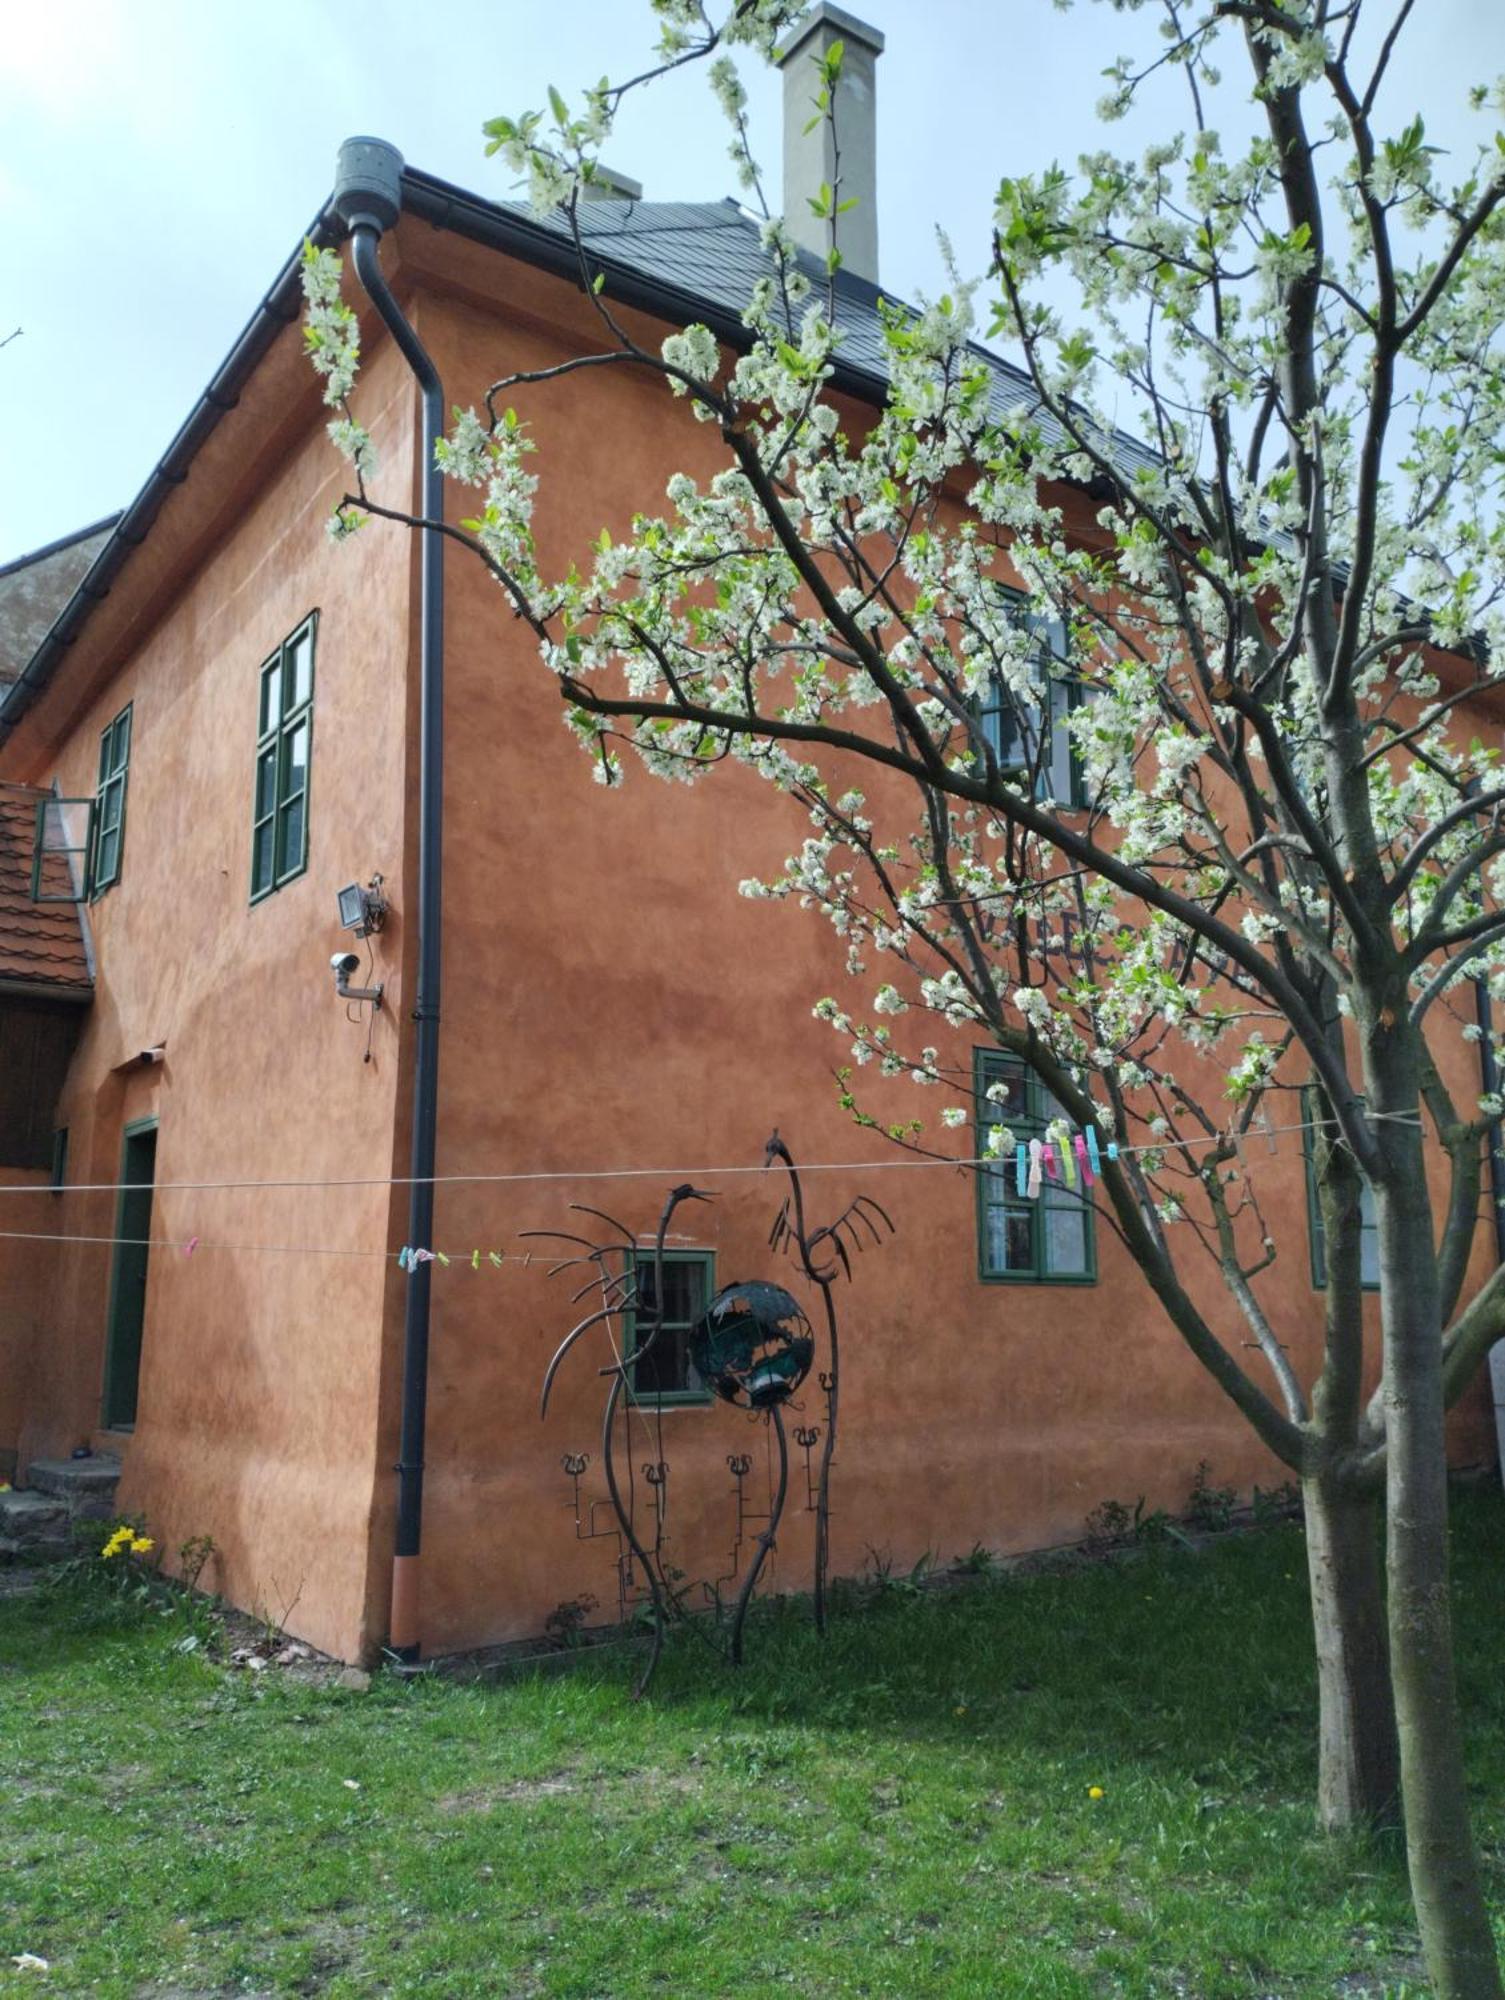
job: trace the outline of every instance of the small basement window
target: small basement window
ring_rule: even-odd
[[[689,1360],[689,1337],[714,1295],[714,1252],[698,1250],[666,1250],[663,1255],[664,1320],[649,1352],[634,1365],[632,1388],[637,1400],[662,1405],[707,1403],[713,1397]],[[637,1345],[638,1327],[655,1308],[655,1262],[651,1248],[639,1248],[634,1259],[639,1310],[625,1316],[624,1334],[630,1349]]]

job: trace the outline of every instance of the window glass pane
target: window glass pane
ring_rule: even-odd
[[[112,768],[118,771],[124,768],[129,758],[132,717],[132,711],[128,708],[117,720],[113,727]]]
[[[1363,1284],[1378,1286],[1380,1281],[1377,1217],[1372,1189],[1367,1184],[1362,1188],[1360,1203],[1361,1227],[1361,1280]]]
[[[275,807],[276,797],[277,754],[274,747],[262,753],[258,760],[255,816],[258,820],[269,815]]]
[[[663,1267],[664,1293],[664,1315],[666,1324],[688,1324],[698,1319],[703,1309],[703,1266],[697,1261],[677,1260],[666,1254]],[[651,1251],[639,1252],[637,1271],[637,1293],[642,1314],[651,1316],[655,1309],[656,1291],[656,1271]]]
[[[685,1329],[674,1329],[666,1325],[660,1329],[648,1350],[637,1362],[633,1370],[633,1386],[638,1396],[653,1396],[684,1391],[693,1386],[700,1387],[698,1376],[692,1384],[686,1349],[687,1335]]]
[[[117,826],[101,830],[97,845],[95,878],[98,886],[107,886],[115,880],[118,864],[120,835]]]
[[[1044,1269],[1053,1276],[1085,1275],[1088,1270],[1086,1216],[1085,1205],[1071,1191],[1053,1190],[1042,1193],[1045,1245]]]
[[[281,685],[280,662],[274,661],[262,671],[258,733],[263,736],[279,722],[281,713]]]
[[[279,876],[296,869],[302,864],[305,815],[304,797],[300,794],[281,808],[279,813],[278,870]]]
[[[117,833],[123,813],[124,777],[117,777],[110,780],[104,788],[99,803],[99,816],[102,827],[112,833]]]
[[[982,719],[984,737],[992,751],[1001,770],[1008,772],[1022,768],[1028,761],[1028,751],[1016,701],[1006,690],[998,688],[994,699],[983,712]]]
[[[708,1303],[708,1265],[704,1257],[665,1254],[663,1269],[665,1317],[654,1336],[656,1277],[652,1250],[639,1249],[635,1269],[638,1304],[632,1319],[632,1340],[652,1339],[652,1347],[634,1369],[634,1387],[640,1396],[704,1391],[704,1384],[689,1362],[689,1335]]]
[[[986,1215],[986,1267],[990,1273],[1031,1273],[1035,1267],[1033,1215],[1029,1208],[989,1206]]]
[[[1065,720],[1072,704],[1072,689],[1066,681],[1056,680],[1051,683],[1050,698],[1052,725],[1050,752],[1049,789],[1057,803],[1068,804],[1073,801],[1073,761],[1070,737]]]
[[[282,788],[284,798],[306,789],[310,730],[306,720],[290,731],[284,740],[286,747]]]
[[[1021,1064],[986,1064],[983,1073],[984,1092],[991,1088],[996,1094],[1000,1085],[1003,1093],[997,1102],[985,1096],[983,1114],[985,1118],[1015,1126],[1028,1118],[1027,1075]]]
[[[253,894],[262,892],[271,886],[274,873],[274,855],[273,850],[275,822],[269,818],[265,823],[258,827],[253,834],[253,867],[252,884]]]
[[[312,694],[313,637],[311,629],[304,629],[288,647],[287,707],[291,709],[306,703]]]

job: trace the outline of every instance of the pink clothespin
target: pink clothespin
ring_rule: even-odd
[[[1085,1139],[1079,1131],[1073,1141],[1076,1158],[1085,1187],[1094,1185],[1095,1178],[1089,1158]]]
[[[184,1256],[190,1258],[199,1245],[200,1239],[199,1235],[194,1235],[187,1242],[184,1247]]]

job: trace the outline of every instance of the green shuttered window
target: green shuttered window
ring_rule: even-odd
[[[1018,1195],[1013,1154],[978,1174],[979,1276],[986,1280],[1043,1283],[1081,1283],[1095,1280],[1094,1216],[1078,1174],[1074,1188],[1046,1178],[1036,1199]],[[988,1131],[1002,1124],[1027,1145],[1032,1138],[1042,1137],[1049,1122],[1063,1113],[1025,1063],[994,1049],[973,1053],[979,1152],[986,1154]]]
[[[252,837],[251,898],[256,901],[303,872],[308,858],[308,800],[316,623],[316,612],[295,630],[260,668]]]
[[[102,733],[95,806],[91,895],[96,898],[121,878],[127,782],[132,732],[132,708],[129,704]]]

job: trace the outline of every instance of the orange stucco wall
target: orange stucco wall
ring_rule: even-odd
[[[616,1615],[612,1538],[578,1539],[562,1454],[592,1452],[582,1499],[599,1501],[600,1343],[570,1357],[545,1425],[536,1406],[546,1360],[583,1306],[536,1261],[470,1270],[471,1248],[526,1251],[525,1230],[571,1227],[570,1203],[589,1202],[649,1235],[668,1184],[694,1173],[719,1199],[683,1225],[717,1260],[717,1281],[766,1274],[804,1290],[765,1243],[783,1184],[753,1169],[775,1124],[803,1161],[865,1161],[863,1169],[809,1177],[813,1218],[833,1217],[861,1189],[885,1203],[900,1234],[864,1257],[843,1295],[843,1433],[834,1486],[834,1568],[1070,1540],[1104,1497],[1181,1505],[1199,1459],[1242,1489],[1284,1477],[1192,1359],[1103,1228],[1094,1285],[1022,1286],[978,1281],[972,1182],[952,1169],[911,1170],[840,1111],[830,1072],[846,1052],[809,1009],[846,983],[839,952],[818,916],[736,896],[739,878],[774,871],[806,831],[795,807],[744,771],[724,770],[702,788],[664,787],[636,770],[609,796],[570,737],[532,645],[478,565],[455,550],[447,560],[446,944],[439,1175],[559,1178],[450,1181],[439,1190],[434,1243],[455,1260],[434,1274],[422,1623],[429,1652],[535,1633],[556,1604],[587,1594]],[[153,611],[10,746],[5,775],[89,792],[100,730],[128,699],[136,709],[123,880],[92,909],[101,987],[59,1114],[72,1130],[70,1179],[115,1181],[126,1121],[159,1117],[158,1181],[384,1179],[406,1172],[415,738],[414,547],[402,529],[377,522],[340,549],[322,531],[340,476],[297,360],[265,363],[293,404],[227,420],[217,490],[241,493],[209,545],[171,571],[185,500],[142,553],[163,566]],[[346,1658],[385,1632],[402,1280],[377,1254],[403,1241],[404,1190],[377,1187],[160,1191],[153,1236],[202,1246],[152,1257],[139,1417],[121,1495],[172,1546],[206,1532],[223,1551],[217,1586]],[[533,394],[543,565],[556,570],[661,492],[671,470],[714,466],[714,443],[655,382],[613,369]],[[437,233],[402,227],[386,251],[454,402],[474,400],[501,371],[546,366],[579,349],[584,308],[569,288]],[[312,606],[320,609],[308,873],[253,909],[246,906],[256,668]],[[23,1457],[96,1434],[109,1251],[44,1245],[27,1279],[47,1308],[12,1418]],[[766,1432],[722,1406],[676,1409],[623,1440],[622,1465],[670,1464],[670,1558],[694,1580],[729,1576],[735,1526],[728,1455],[751,1452],[748,1508],[764,1505]],[[1252,1162],[1282,1258],[1261,1296],[1306,1373],[1319,1343],[1299,1140]],[[372,1061],[330,989],[334,888],[381,868],[394,914],[375,951],[390,1003],[376,1021]],[[407,505],[415,460],[412,389],[393,354],[376,341],[359,394],[383,457],[380,498]],[[809,1573],[810,1519],[799,1453],[772,1583],[797,1588]],[[54,1205],[73,1234],[112,1233],[113,1196],[75,1194]],[[1208,1316],[1236,1346],[1242,1334],[1213,1272],[1193,1278]],[[1473,1408],[1456,1427],[1459,1457],[1488,1455],[1487,1421]],[[1458,1042],[1446,1059],[1466,1101],[1472,1055]],[[912,1086],[868,1106],[909,1116]],[[162,1066],[131,1067],[136,1051],[162,1044]],[[812,1384],[800,1421],[825,1421]]]
[[[409,539],[394,527],[341,551],[323,533],[340,474],[310,407],[291,444],[245,488],[211,554],[172,588],[56,746],[42,738],[46,712],[10,753],[30,756],[26,777],[76,795],[93,791],[100,731],[130,701],[133,727],[121,880],[88,909],[99,966],[98,991],[57,1112],[70,1131],[70,1183],[116,1182],[126,1122],[158,1119],[157,1183],[135,1432],[99,1434],[111,1250],[81,1243],[34,1250],[30,1268],[46,1297],[15,1424],[22,1462],[92,1439],[124,1456],[120,1506],[143,1513],[168,1557],[187,1536],[212,1535],[221,1555],[205,1581],[346,1657],[368,1640],[369,1549],[384,1341],[385,1263],[402,1001],[410,571]],[[251,798],[259,663],[313,608],[319,609],[307,872],[254,906],[249,904]],[[376,948],[393,1003],[377,1017],[372,1046],[335,997],[328,955],[347,941],[335,924],[335,888],[380,868],[393,886],[398,915]],[[378,446],[395,466],[413,465],[413,396],[405,371],[379,352],[365,389]],[[61,1233],[104,1236],[114,1233],[115,1195],[79,1192],[48,1203]],[[375,1177],[376,1187],[200,1190],[173,1182]],[[166,1059],[146,1068],[133,1059],[159,1046]]]
[[[972,1182],[957,1171],[895,1169],[895,1155],[840,1112],[831,1074],[846,1048],[810,1015],[814,999],[847,985],[838,948],[818,915],[737,897],[740,878],[774,871],[807,830],[797,809],[748,773],[728,767],[700,788],[661,785],[632,766],[622,790],[606,794],[563,725],[557,693],[481,568],[458,557],[450,566],[447,966],[439,1173],[447,1175],[556,1172],[557,1182],[442,1188],[435,1239],[450,1250],[496,1245],[524,1228],[571,1228],[570,1202],[587,1202],[650,1234],[667,1185],[697,1168],[756,1163],[775,1124],[804,1160],[872,1162],[867,1171],[810,1177],[814,1217],[833,1216],[861,1189],[879,1195],[900,1229],[894,1244],[861,1258],[843,1313],[842,1439],[834,1489],[833,1559],[837,1571],[859,1571],[875,1551],[907,1566],[928,1549],[947,1560],[974,1544],[1021,1549],[1079,1536],[1085,1513],[1108,1495],[1180,1507],[1199,1459],[1240,1489],[1286,1477],[1184,1349],[1133,1267],[1098,1228],[1099,1281],[1076,1287],[979,1282]],[[473,1273],[458,1263],[436,1277],[426,1543],[426,1642],[437,1649],[535,1632],[552,1607],[585,1591],[615,1615],[614,1542],[578,1540],[561,1454],[591,1451],[582,1499],[599,1501],[603,1341],[570,1357],[544,1425],[536,1401],[548,1355],[577,1316],[567,1283],[532,1270]],[[546,574],[660,495],[671,470],[714,467],[713,444],[653,380],[620,369],[529,396],[541,481],[537,528]],[[671,1560],[695,1580],[729,1572],[735,1508],[726,1456],[753,1450],[748,1505],[764,1505],[766,1431],[722,1406],[666,1411],[660,1436],[670,1471]],[[543,368],[565,357],[571,337],[536,316],[435,294],[417,309],[453,401],[470,401],[502,370]],[[1298,1137],[1256,1163],[1263,1208],[1285,1255],[1261,1296],[1308,1377],[1320,1344],[1321,1299],[1309,1282],[1305,1183]],[[716,1208],[681,1211],[697,1245],[715,1250],[717,1280],[782,1273],[765,1240],[783,1186],[771,1176],[711,1174]],[[807,1578],[811,1522],[798,1462],[777,1568],[789,1587]],[[1235,1348],[1243,1336],[1217,1274],[1185,1258],[1202,1308]],[[1471,1405],[1457,1428],[1460,1457],[1488,1456],[1485,1412]],[[639,1422],[619,1455],[638,1468],[659,1455],[658,1433]],[[1448,1057],[1465,1102],[1478,1090],[1462,1043]],[[642,1180],[575,1177],[573,1168],[661,1168]],[[915,1109],[913,1086],[897,1084],[887,1099],[895,1118]],[[813,1382],[800,1421],[824,1421]],[[1479,1275],[1493,1253],[1481,1230]]]

